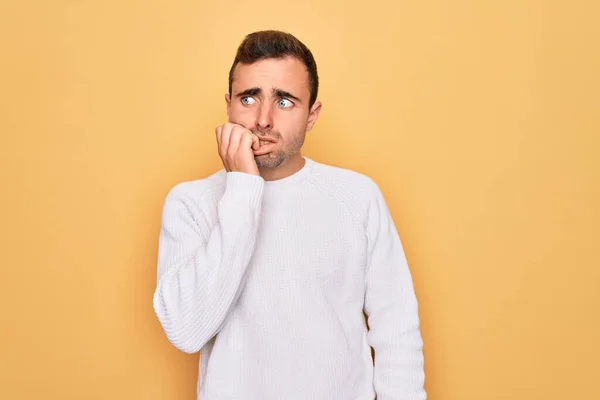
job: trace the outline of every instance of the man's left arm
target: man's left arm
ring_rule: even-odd
[[[423,343],[420,330],[420,321],[418,313],[418,305],[409,268],[400,239],[388,208],[379,187],[375,184],[368,214],[367,235],[369,242],[369,262],[366,273],[365,311],[369,327],[368,342],[374,350],[375,365],[374,370],[374,386],[378,400],[425,400]]]

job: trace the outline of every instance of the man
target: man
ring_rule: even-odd
[[[300,155],[306,133],[314,126],[322,107],[317,100],[318,82],[317,66],[309,49],[292,35],[276,31],[262,31],[248,35],[238,49],[229,77],[229,93],[225,95],[229,122],[216,128],[217,148],[225,168],[205,178],[176,185],[165,199],[159,245],[158,278],[153,307],[170,342],[185,353],[201,352],[198,398],[204,400],[238,399],[255,400],[356,400],[425,399],[422,343],[416,298],[403,249],[382,194],[372,179],[355,172],[322,164]]]

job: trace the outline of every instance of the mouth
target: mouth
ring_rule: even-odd
[[[266,142],[274,143],[277,142],[277,138],[274,137],[270,135],[262,135],[255,132],[253,132],[258,138],[261,143]]]
[[[277,138],[270,135],[264,135],[255,133],[259,140],[260,149],[254,151],[254,156],[259,156],[264,155],[270,153],[277,142]]]
[[[268,141],[264,141],[260,140],[259,143],[260,143],[260,147],[258,150],[254,150],[253,152],[255,156],[258,156],[267,154],[271,152],[275,146],[275,142]]]

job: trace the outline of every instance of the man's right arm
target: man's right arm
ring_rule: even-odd
[[[240,293],[248,264],[253,252],[264,186],[262,177],[239,172],[228,172],[225,191],[217,206],[216,215],[202,214],[187,192],[178,187],[170,192],[164,203],[159,243],[158,270],[158,280],[153,300],[154,310],[170,342],[179,349],[187,353],[198,352],[220,329],[228,312]]]

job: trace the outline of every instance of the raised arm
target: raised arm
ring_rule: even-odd
[[[155,312],[170,342],[179,349],[187,353],[197,352],[219,331],[231,307],[241,290],[249,261],[253,253],[264,186],[262,177],[239,172],[228,172],[225,191],[216,208],[211,210],[202,202],[194,201],[181,184],[170,192],[164,203],[159,243],[158,268],[158,280],[153,300]]]

